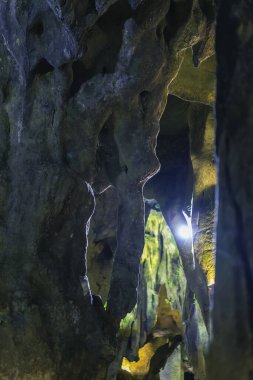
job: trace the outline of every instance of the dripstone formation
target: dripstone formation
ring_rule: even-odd
[[[250,253],[250,195],[251,151],[246,142],[250,135],[251,82],[252,6],[248,1],[234,2],[206,0],[1,0],[0,5],[0,380],[50,380],[183,379],[185,373],[194,374],[195,379],[205,380],[210,333],[214,338],[209,363],[210,380],[218,379],[214,362],[226,366],[220,352],[234,361],[239,355],[234,349],[241,338],[234,338],[231,351],[221,350],[221,343],[232,324],[223,329],[222,307],[228,302],[222,286],[223,276],[232,290],[235,279],[230,269],[223,275],[221,250],[229,251],[236,258],[240,238],[233,232],[227,235],[227,217],[232,231],[243,232],[241,276],[233,300],[229,298],[226,319],[241,303],[250,305],[251,274]],[[216,181],[214,151],[215,52],[214,47],[216,9],[217,11],[218,96],[216,108],[218,129],[216,146],[220,161],[220,201],[219,212],[217,294],[215,301],[213,331],[210,317],[213,303],[214,269],[214,197]],[[220,379],[248,379],[253,369],[242,359],[236,368],[224,370]],[[242,306],[243,317],[249,322],[242,334],[243,341],[248,342],[251,308]],[[247,145],[242,151],[247,157],[243,173],[237,150],[237,139]],[[178,233],[178,225],[192,228],[191,237],[183,240]],[[245,345],[245,361],[250,362],[250,343]],[[241,179],[249,192],[236,191]],[[239,129],[240,109],[244,110],[243,129]],[[245,364],[245,373],[235,372]],[[230,88],[232,73],[236,78]],[[226,216],[226,206],[233,210]],[[232,321],[238,320],[236,310]],[[237,95],[241,99],[236,109]],[[233,35],[226,38],[228,29]]]

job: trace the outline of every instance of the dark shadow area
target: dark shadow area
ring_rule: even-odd
[[[185,372],[184,375],[184,380],[194,380],[195,378],[194,379],[194,374],[187,372]]]
[[[89,79],[93,76],[93,74],[92,70],[88,70],[86,69],[84,64],[80,61],[77,61],[72,64],[73,79],[69,95],[70,97],[75,95],[78,91],[83,83]]]
[[[42,58],[35,67],[32,72],[33,76],[37,75],[41,75],[45,74],[54,70],[54,67],[44,58]]]

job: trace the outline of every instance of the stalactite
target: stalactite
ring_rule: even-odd
[[[172,85],[185,61],[185,51],[198,44],[194,59],[200,62],[211,56],[210,44],[213,20],[203,2],[155,0],[149,1],[116,0],[104,1],[29,1],[14,0],[0,4],[1,37],[0,50],[0,230],[1,268],[0,341],[5,343],[0,345],[0,377],[48,379],[105,379],[108,367],[117,356],[117,333],[121,320],[136,306],[140,264],[144,241],[145,220],[143,192],[144,186],[159,170],[160,164],[156,154],[157,136],[169,93],[177,92]],[[91,293],[87,270],[87,236],[96,201],[109,187],[113,187],[118,214],[117,237],[100,244],[109,251],[112,266],[110,282],[104,296],[108,298],[105,309],[100,297]],[[208,305],[207,288],[200,271],[194,269],[191,246],[178,243],[187,279],[199,302],[206,322]],[[165,200],[167,194],[165,190],[160,200],[158,191],[156,195],[168,223],[173,228],[172,208],[168,209]],[[176,213],[175,222],[182,219],[182,209],[190,204],[186,202]]]

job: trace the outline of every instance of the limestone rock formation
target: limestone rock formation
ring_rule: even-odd
[[[213,0],[1,0],[0,5],[0,379],[49,380],[63,379],[88,380],[138,379],[138,370],[130,370],[144,358],[145,370],[140,376],[147,379],[182,378],[185,372],[194,372],[195,379],[205,380],[205,362],[214,279],[214,191],[216,183],[214,145],[215,58],[214,53],[215,9]],[[223,354],[231,359],[240,358],[240,363],[220,373],[220,379],[227,380],[233,371],[240,380],[248,379],[252,374],[250,341],[247,337],[251,332],[251,292],[250,252],[251,246],[250,182],[251,156],[250,144],[251,100],[252,3],[243,0],[239,3],[219,0],[217,25],[218,83],[217,113],[218,129],[216,146],[220,161],[220,201],[219,210],[217,294],[214,311],[214,339],[210,364],[210,379],[219,379],[212,363],[223,363]],[[221,269],[229,263],[222,254],[223,250],[240,264],[238,289],[228,294],[221,286],[234,287],[237,272]],[[247,321],[244,329],[238,329],[238,304],[242,298],[242,319]],[[233,336],[231,348],[220,349],[224,339],[229,340],[231,328],[239,332]],[[245,342],[247,354],[242,359],[237,350],[241,338]],[[191,231],[188,238],[182,238],[178,232],[179,225]],[[240,152],[247,157],[242,167],[236,150],[241,140]],[[232,323],[223,330],[223,313],[228,320],[232,309]],[[240,235],[234,234],[235,230],[243,233],[244,244],[239,255]],[[245,191],[240,188],[238,179],[245,183]],[[231,309],[223,310],[227,299]],[[230,30],[234,51],[227,34]],[[245,373],[239,372],[244,364]]]
[[[219,199],[217,233],[217,267],[213,321],[213,340],[209,371],[209,379],[250,379],[253,375],[253,365],[252,336],[253,328],[252,291],[253,287],[252,272],[252,160],[252,104],[253,82],[253,33],[252,29],[253,21],[253,3],[247,1],[235,2],[218,1],[216,49],[217,53],[217,94],[216,109],[217,123],[216,150],[219,161]]]

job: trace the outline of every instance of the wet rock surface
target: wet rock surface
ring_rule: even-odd
[[[138,304],[141,286],[154,293],[154,309],[158,308],[159,290],[166,282],[158,280],[168,266],[155,266],[155,277],[144,284],[143,253],[146,226],[143,192],[147,198],[156,200],[178,246],[177,271],[181,259],[190,294],[185,320],[189,318],[196,297],[208,328],[209,322],[208,270],[205,266],[205,255],[194,240],[196,255],[195,260],[191,241],[186,243],[177,238],[176,223],[186,223],[185,215],[191,215],[191,200],[194,193],[193,214],[198,215],[200,229],[195,232],[205,231],[209,243],[212,236],[212,224],[206,216],[213,213],[213,172],[211,152],[213,129],[207,122],[213,100],[213,14],[212,1],[129,1],[51,1],[14,0],[0,3],[0,299],[0,379],[65,379],[104,380],[108,374],[108,369],[120,352],[117,334],[121,322]],[[160,318],[154,323],[156,309],[148,312],[149,326],[136,328],[134,354],[146,342],[149,333],[158,340],[170,319],[168,310],[164,312],[166,323]],[[170,300],[171,289],[161,303],[167,298],[172,309],[183,308],[184,296]],[[210,180],[204,181],[202,173],[206,165],[210,170]],[[207,253],[213,269],[213,252],[207,246]],[[160,355],[153,365],[154,377],[157,372]],[[86,256],[91,218],[93,222],[89,237],[89,257]],[[160,242],[155,249],[156,253],[164,245]],[[187,74],[192,61],[193,74]],[[173,276],[168,275],[167,282],[171,283]],[[199,142],[198,127],[203,137]],[[151,213],[157,212],[151,204]],[[183,87],[184,80],[191,84]],[[151,263],[155,256],[151,252]]]

